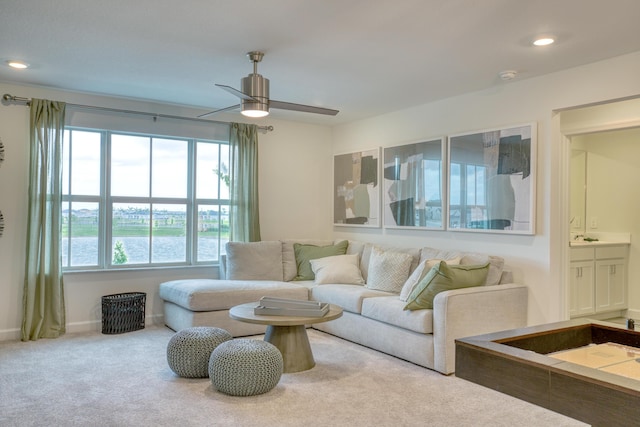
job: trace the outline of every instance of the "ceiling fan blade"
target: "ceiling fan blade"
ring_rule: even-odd
[[[219,84],[215,84],[215,85],[228,92],[242,99],[250,101],[259,102],[258,100],[232,87],[224,85]]]
[[[235,105],[221,109],[216,110],[196,116],[199,118],[202,118],[211,115],[221,112],[232,110],[236,109],[240,107],[240,104],[236,105]]]
[[[320,114],[329,115],[335,116],[340,112],[337,110],[325,108],[306,105],[272,100],[270,100],[269,103],[270,108],[274,108],[281,109],[304,112]]]

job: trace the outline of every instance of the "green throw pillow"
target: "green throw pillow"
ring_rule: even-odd
[[[449,290],[469,287],[480,286],[484,284],[489,270],[489,263],[481,265],[448,265],[445,261],[441,261],[438,265],[434,266],[416,286],[410,295],[404,310],[433,309],[433,300],[438,293]]]
[[[322,246],[295,243],[293,244],[297,268],[297,276],[292,280],[314,280],[315,276],[312,269],[309,260],[338,255],[343,255],[347,253],[348,241],[344,240],[334,245]]]

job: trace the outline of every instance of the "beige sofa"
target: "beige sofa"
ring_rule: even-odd
[[[441,251],[431,248],[400,248],[353,241],[349,241],[343,256],[326,256],[323,261],[310,261],[316,274],[312,280],[294,280],[300,273],[300,259],[303,255],[295,250],[338,247],[338,242],[285,240],[251,243],[229,243],[221,267],[221,279],[200,279],[178,280],[160,284],[160,296],[164,302],[164,318],[166,325],[175,330],[193,326],[215,326],[228,330],[234,337],[264,333],[265,326],[235,321],[228,316],[229,309],[235,305],[259,300],[263,296],[315,300],[340,305],[345,312],[341,318],[329,322],[314,324],[314,328],[446,374],[453,373],[455,364],[454,339],[526,326],[528,292],[526,286],[512,283],[510,272],[504,269],[504,260],[500,257],[457,251]],[[462,265],[458,270],[484,265],[486,277],[482,285],[439,292],[432,300],[432,308],[406,310],[411,280],[423,279],[433,264],[439,265],[439,260]],[[350,283],[334,283],[332,279],[342,279]],[[346,263],[357,262],[356,271]],[[342,262],[341,267],[334,267],[333,260]],[[361,283],[351,275],[359,275]],[[348,266],[348,273],[340,270]]]

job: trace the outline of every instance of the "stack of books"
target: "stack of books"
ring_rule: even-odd
[[[330,307],[327,303],[270,297],[262,297],[258,306],[254,308],[254,314],[259,315],[292,316],[317,317],[322,317],[328,313]]]

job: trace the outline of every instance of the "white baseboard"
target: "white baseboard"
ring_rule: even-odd
[[[635,320],[640,320],[640,310],[636,310],[628,309],[627,311],[626,309],[626,313],[625,317],[634,319]]]
[[[93,320],[91,321],[76,322],[66,323],[66,333],[70,334],[92,332],[102,332],[102,320]],[[6,330],[0,330],[0,341],[13,341],[21,339],[21,329],[8,329]],[[163,314],[158,314],[154,315],[145,315],[145,325],[149,325],[160,326],[164,325],[164,318]]]
[[[21,330],[19,329],[8,329],[6,330],[1,330],[0,333],[0,341],[11,341],[20,340],[21,336]]]
[[[66,328],[67,333],[102,332],[102,320],[95,320],[94,321],[76,322],[71,323],[67,323]],[[154,315],[145,315],[145,325],[164,325],[164,316],[161,314]]]

